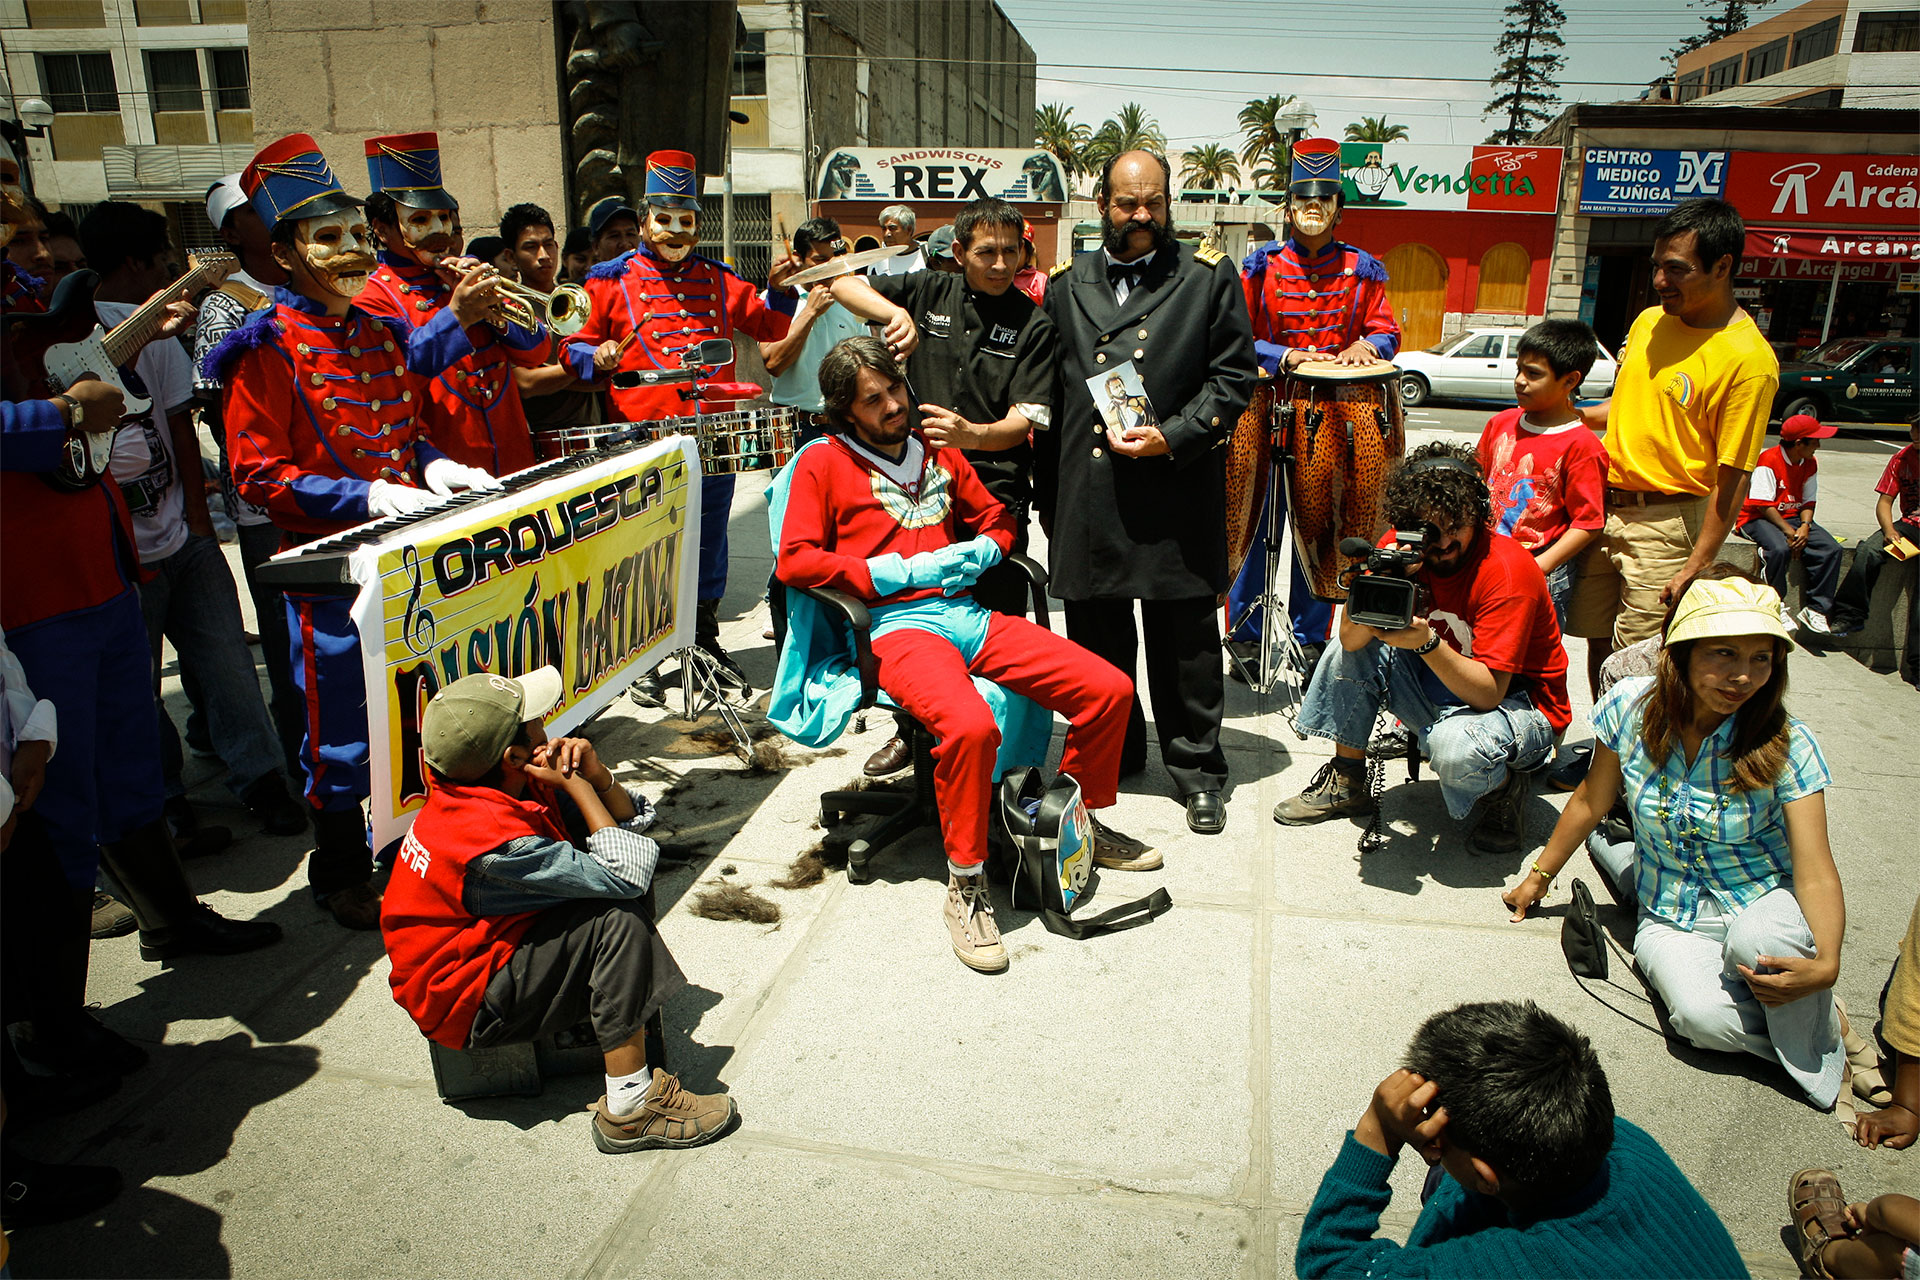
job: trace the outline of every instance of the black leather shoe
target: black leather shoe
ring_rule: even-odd
[[[202,825],[195,810],[183,795],[166,801],[164,809],[166,824],[172,835],[178,857],[184,860],[208,856],[222,852],[232,843],[232,834],[229,828],[219,825]]]
[[[868,777],[885,777],[907,768],[912,762],[911,752],[904,737],[895,735],[866,761],[863,771]]]
[[[246,787],[239,796],[242,802],[259,821],[267,834],[279,836],[298,834],[308,829],[306,811],[292,798],[284,781],[278,771],[270,771]]]
[[[665,704],[665,686],[657,668],[639,676],[628,689],[629,699],[637,705],[650,708],[663,708]]]
[[[282,927],[270,921],[236,921],[222,916],[203,903],[197,903],[193,914],[185,923],[140,932],[140,953],[143,960],[164,961],[191,954],[228,955],[255,950],[278,942],[282,937]]]
[[[1220,791],[1203,791],[1188,795],[1185,801],[1188,827],[1196,833],[1210,835],[1222,833],[1225,823],[1225,809]]]
[[[0,1182],[0,1212],[10,1228],[44,1225],[82,1216],[106,1205],[119,1195],[123,1181],[118,1170],[104,1166],[46,1164],[20,1155],[9,1147],[0,1158],[4,1167]]]

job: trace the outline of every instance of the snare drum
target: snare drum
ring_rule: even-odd
[[[1377,540],[1387,471],[1405,451],[1404,411],[1399,393],[1399,370],[1382,360],[1366,366],[1341,366],[1328,362],[1308,363],[1288,373],[1276,415],[1275,444],[1285,452],[1290,498],[1290,518],[1302,567],[1314,596],[1337,603],[1346,597],[1337,580],[1345,562],[1337,547],[1347,537]]]
[[[793,408],[782,406],[769,406],[661,420],[652,424],[660,435],[689,434],[697,436],[703,474],[708,476],[775,469],[785,465],[795,451]]]
[[[543,462],[561,457],[604,450],[613,450],[650,441],[653,437],[648,424],[614,423],[540,430],[533,433],[535,452]]]

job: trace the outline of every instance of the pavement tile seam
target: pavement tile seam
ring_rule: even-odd
[[[1235,1200],[1264,1203],[1273,1195],[1272,1145],[1268,1137],[1271,1124],[1271,992],[1272,940],[1271,915],[1262,910],[1254,918],[1252,932],[1248,1031],[1249,1153],[1244,1175],[1235,1183]],[[1277,1275],[1278,1222],[1264,1214],[1255,1217],[1241,1273],[1251,1280],[1264,1280]],[[1271,866],[1261,866],[1257,880],[1270,895]],[[1269,858],[1256,855],[1256,862],[1270,862]]]
[[[570,1280],[591,1280],[611,1274],[628,1275],[642,1274],[652,1249],[652,1232],[672,1202],[672,1187],[681,1169],[698,1159],[699,1151],[664,1152],[628,1197],[626,1205],[588,1250],[583,1253],[583,1267],[568,1272]],[[737,1132],[725,1141],[739,1138]]]

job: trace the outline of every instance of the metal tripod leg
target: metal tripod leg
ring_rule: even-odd
[[[1255,693],[1265,695],[1284,683],[1287,701],[1284,709],[1290,718],[1303,693],[1305,679],[1311,674],[1305,671],[1305,655],[1294,636],[1287,601],[1280,595],[1279,585],[1286,570],[1287,532],[1283,510],[1291,511],[1291,496],[1285,477],[1284,456],[1275,451],[1271,459],[1264,532],[1266,541],[1265,590],[1245,607],[1239,618],[1230,619],[1229,636],[1246,624],[1256,609],[1263,612],[1260,652],[1255,669],[1251,669],[1228,645],[1229,656]]]
[[[726,697],[723,670],[715,659],[696,644],[674,652],[669,656],[680,661],[680,688],[683,699],[682,717],[691,723],[712,710],[717,713],[733,738],[743,759],[752,763],[752,740],[738,707]]]

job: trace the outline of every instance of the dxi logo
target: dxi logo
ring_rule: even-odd
[[[1683,151],[1678,151],[1678,164],[1674,192],[1675,196],[1719,196],[1724,184],[1727,156],[1726,151]]]

